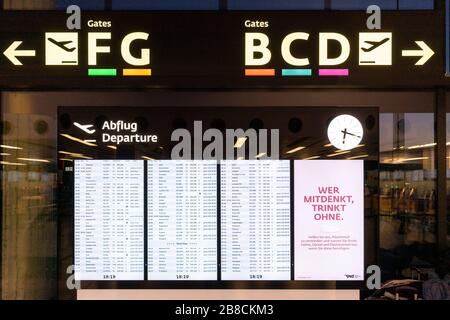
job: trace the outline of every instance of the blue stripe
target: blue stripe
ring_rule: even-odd
[[[312,76],[312,69],[282,69],[282,76]]]

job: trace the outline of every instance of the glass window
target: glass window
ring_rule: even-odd
[[[103,0],[75,0],[77,1],[71,0],[57,0],[56,3],[56,9],[60,10],[64,10],[69,6],[74,4],[79,6],[83,10],[104,10],[105,8],[105,1]]]
[[[3,192],[2,215],[2,255],[2,299],[56,299],[57,271],[57,214],[56,210],[57,180],[56,163],[54,159],[56,139],[56,122],[54,116],[42,113],[17,113],[8,109],[2,116],[2,122],[3,140],[1,146],[2,181],[1,186]]]
[[[54,1],[50,0],[25,1],[21,0],[3,0],[3,8],[6,10],[49,10],[54,9]]]
[[[218,10],[219,6],[218,0],[191,0],[187,1],[185,0],[154,0],[150,1],[146,0],[129,0],[125,1],[121,0],[112,0],[112,9],[115,10]]]
[[[53,10],[55,9],[60,10],[64,10],[70,5],[76,5],[80,6],[83,10],[103,10],[105,7],[105,0],[26,0],[28,1],[20,0],[3,0],[3,8],[6,10]]]
[[[399,9],[402,10],[430,10],[434,9],[434,0],[399,0]]]
[[[231,10],[321,10],[325,8],[324,0],[305,1],[299,0],[279,0],[275,1],[271,0],[228,0],[228,9]]]
[[[332,9],[343,10],[366,10],[368,6],[373,5],[378,5],[381,9],[388,10],[397,10],[397,0],[332,0],[331,7]]]
[[[449,247],[450,245],[450,113],[447,113],[446,120],[447,139],[446,137],[447,144],[447,240]]]
[[[434,113],[381,113],[380,118],[380,250],[380,257],[385,279],[397,278],[401,274],[408,271],[414,264],[414,260],[428,261],[432,258],[436,241],[436,177],[435,156]]]

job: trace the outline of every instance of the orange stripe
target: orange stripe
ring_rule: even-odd
[[[245,76],[275,76],[275,69],[245,69]]]
[[[152,72],[152,70],[150,69],[123,69],[123,76],[151,76]]]

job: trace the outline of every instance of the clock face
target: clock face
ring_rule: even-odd
[[[340,115],[332,120],[328,128],[328,137],[331,144],[338,149],[343,150],[349,150],[354,148],[358,146],[362,140],[364,132],[363,133],[363,128],[359,120],[353,116],[349,115]]]

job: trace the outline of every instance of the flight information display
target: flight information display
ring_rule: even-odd
[[[360,160],[309,160],[305,161],[273,160],[126,160],[76,160],[74,164],[74,244],[75,280],[92,281],[102,280],[125,281],[265,281],[316,280],[321,281],[358,280],[363,278],[364,249],[364,162]]]
[[[148,161],[147,171],[148,250],[148,280],[217,280],[217,221],[218,217],[217,202],[217,161],[178,160],[168,161]]]
[[[144,280],[144,162],[132,160],[75,160],[75,214],[74,218],[75,230],[75,280]]]
[[[221,280],[290,280],[291,276],[290,199],[290,161],[237,161],[231,160],[229,161],[221,161],[220,169],[221,199]]]

